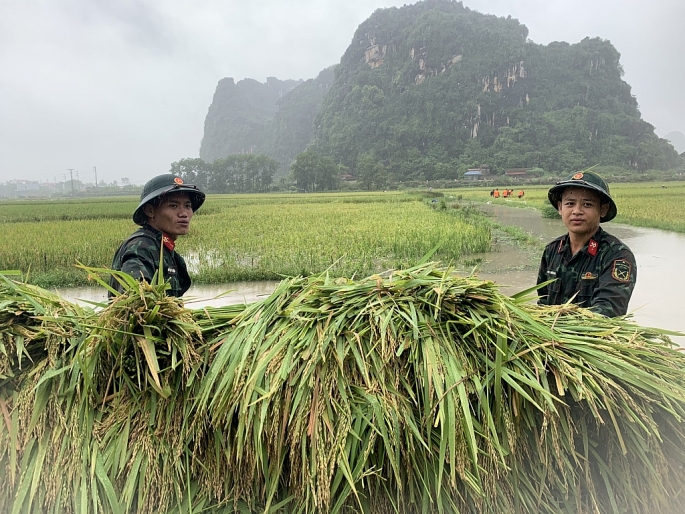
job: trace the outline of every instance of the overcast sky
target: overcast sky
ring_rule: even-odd
[[[204,121],[217,81],[226,76],[239,80],[248,77],[264,82],[269,75],[282,79],[310,79],[327,66],[338,63],[359,24],[379,8],[404,5],[398,0],[0,0],[0,182],[12,179],[63,180],[68,168],[76,169],[82,182],[94,182],[93,166],[97,166],[97,179],[110,182],[127,176],[133,183],[142,183],[156,174],[167,172],[173,160],[198,156]],[[685,132],[685,68],[682,61],[685,50],[685,0],[465,0],[464,5],[480,12],[516,18],[528,27],[530,39],[542,45],[558,39],[574,43],[587,36],[609,39],[619,50],[626,80],[632,86],[644,119],[653,124],[661,137],[674,130]]]

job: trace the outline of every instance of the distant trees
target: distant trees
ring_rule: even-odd
[[[269,190],[278,167],[277,161],[265,155],[239,154],[216,160],[210,164],[199,158],[185,158],[171,164],[170,172],[179,176],[185,181],[196,185],[206,192],[211,193],[244,193],[265,192]]]
[[[362,189],[369,190],[382,190],[388,188],[393,181],[391,176],[384,165],[376,160],[371,154],[362,154],[357,162],[356,171],[358,178],[358,182]]]
[[[339,172],[338,166],[332,158],[318,153],[312,150],[307,150],[297,155],[290,168],[293,178],[297,185],[298,189],[308,192],[332,190],[338,188]]]

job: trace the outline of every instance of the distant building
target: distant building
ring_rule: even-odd
[[[15,191],[17,196],[33,196],[37,195],[40,190],[40,183],[31,181],[15,181]]]
[[[512,178],[525,178],[528,176],[528,172],[531,168],[513,168],[511,169],[506,169],[505,171],[505,175]]]
[[[467,180],[482,180],[484,175],[482,171],[479,169],[469,169],[466,173],[465,171],[464,178]]]
[[[339,177],[341,181],[345,181],[349,182],[356,181],[357,179],[357,177],[353,175],[349,174],[344,174]]]

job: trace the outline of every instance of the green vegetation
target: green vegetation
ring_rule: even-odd
[[[178,249],[188,262],[195,283],[219,283],[243,280],[278,279],[284,276],[308,275],[329,269],[331,273],[360,276],[393,268],[410,266],[439,245],[435,258],[447,263],[455,263],[469,254],[488,251],[490,247],[490,226],[473,211],[445,207],[441,210],[428,208],[422,196],[399,193],[349,194],[240,195],[210,195],[193,222],[190,235],[180,239]],[[85,284],[87,275],[74,267],[77,262],[94,267],[108,267],[117,247],[135,228],[129,217],[139,202],[134,198],[123,199],[102,199],[75,204],[70,202],[17,202],[0,206],[0,222],[3,228],[3,244],[0,248],[0,269],[20,270],[28,273],[30,282],[48,287]]]
[[[206,193],[216,193],[221,194],[266,192],[271,189],[273,178],[278,168],[278,163],[273,159],[264,155],[241,154],[219,159],[210,164],[199,158],[188,158],[172,163],[170,172],[183,178],[187,183],[196,185]]]
[[[339,169],[331,157],[320,155],[310,149],[299,154],[295,159],[291,166],[291,170],[292,176],[298,188],[303,192],[325,191],[337,188]]]
[[[459,277],[429,264],[356,281],[325,275],[284,280],[270,297],[251,305],[189,311],[180,300],[164,296],[164,286],[142,284],[120,273],[129,290],[98,313],[66,302],[43,290],[0,278],[0,511],[31,514],[188,513],[419,513],[472,514],[505,513],[567,514],[588,513],[675,514],[682,511],[682,488],[685,481],[685,355],[672,346],[662,331],[641,328],[621,318],[604,318],[573,306],[541,307],[529,304],[525,296],[506,297],[490,282]]]

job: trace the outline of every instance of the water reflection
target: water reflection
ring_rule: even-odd
[[[210,285],[193,285],[183,297],[187,308],[196,309],[209,306],[217,307],[228,305],[254,302],[271,294],[278,283],[277,281],[259,281],[257,282],[237,282],[228,284]],[[65,299],[83,305],[101,304],[107,301],[107,293],[103,288],[93,287],[82,287],[78,288],[64,288],[57,291]]]

